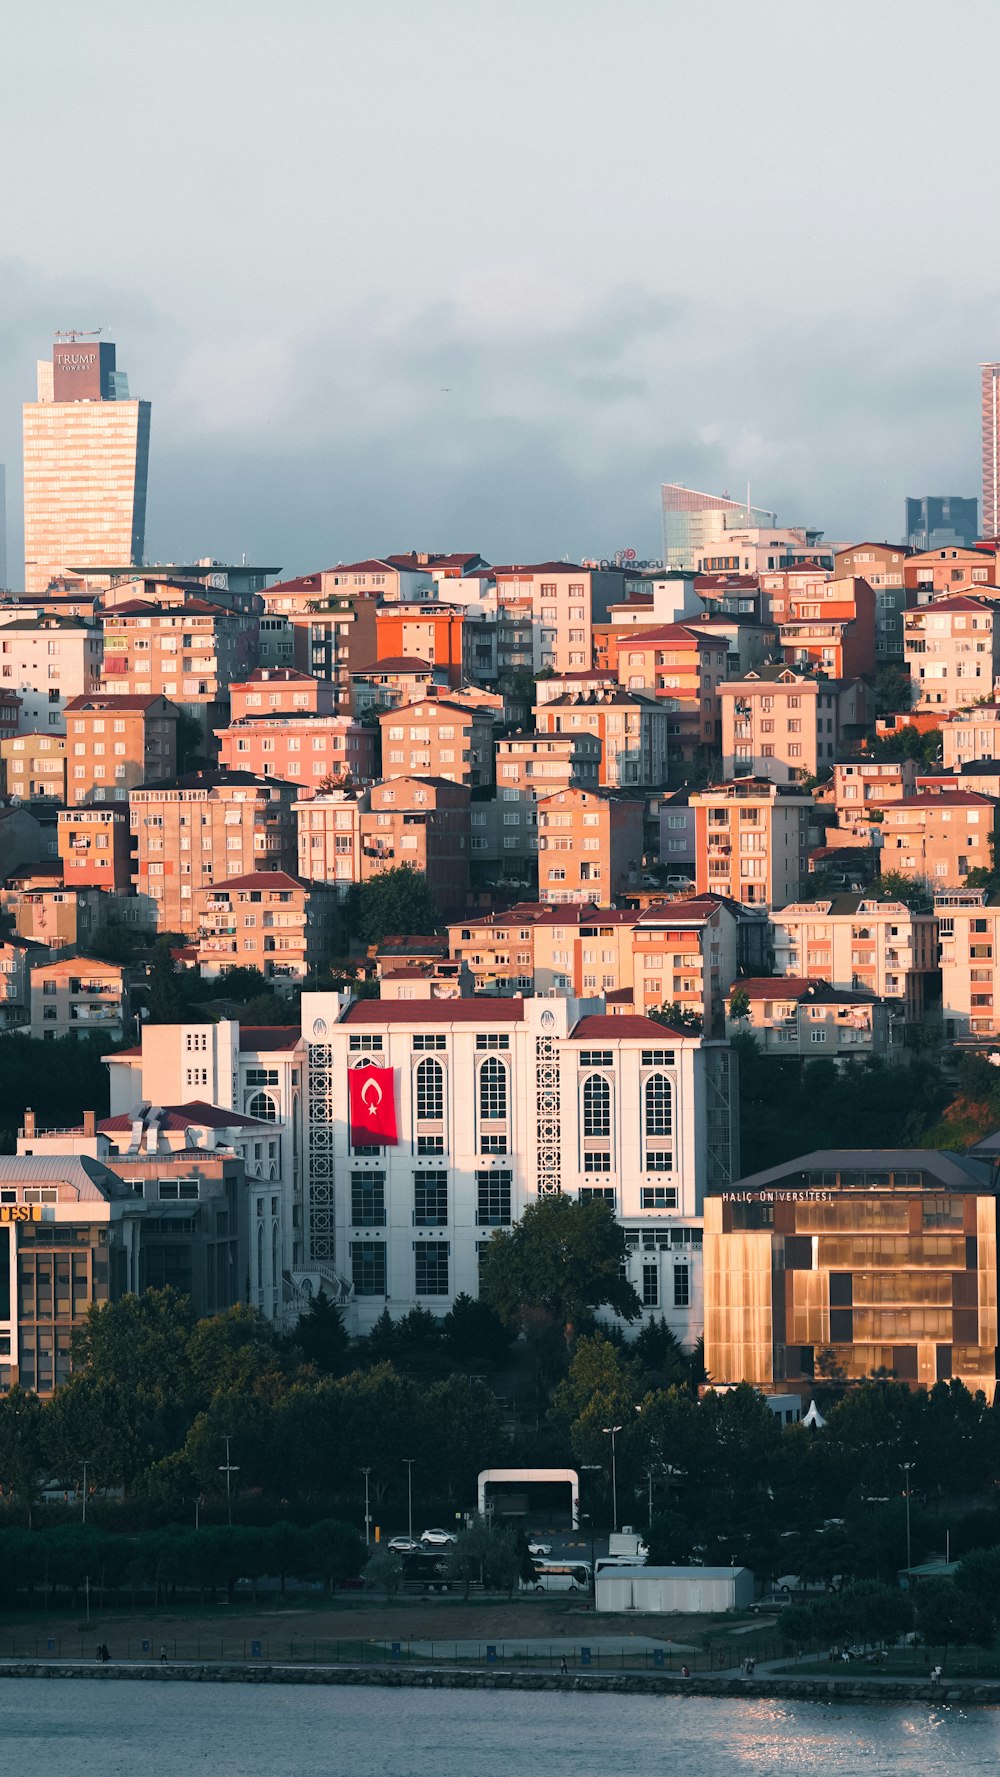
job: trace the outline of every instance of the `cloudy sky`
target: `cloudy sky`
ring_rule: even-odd
[[[1000,59],[998,0],[424,0],[89,0],[7,4],[0,69],[0,459],[7,462],[11,581],[20,563],[20,411],[55,328],[103,326],[136,392],[153,400],[148,559],[247,555],[291,573],[393,548],[476,548],[496,561],[659,547],[657,492],[663,479],[740,493],[837,538],[898,536],[907,492],[978,493],[978,361],[1000,355],[1000,237],[989,197],[1000,128],[985,71]]]

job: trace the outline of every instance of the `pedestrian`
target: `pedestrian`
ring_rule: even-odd
[[[159,1657],[160,1663],[167,1663],[167,1654],[165,1646],[161,1644],[159,1652]]]
[[[746,1663],[746,1668],[747,1676],[751,1678],[754,1674],[755,1668],[755,1657],[748,1657]]]
[[[568,1668],[565,1656],[563,1656],[560,1665],[560,1673],[563,1675],[568,1675]]]
[[[930,1676],[930,1681],[933,1685],[937,1685],[940,1681],[942,1674],[942,1668],[939,1663],[931,1669]]]
[[[686,1665],[682,1665],[681,1673],[682,1678],[690,1678],[690,1668]]]

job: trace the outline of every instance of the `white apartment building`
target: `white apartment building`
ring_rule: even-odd
[[[66,733],[65,708],[70,699],[95,693],[99,687],[104,642],[100,630],[74,618],[38,617],[19,617],[16,606],[0,613],[0,689],[15,691],[22,701],[18,717],[19,733]]]
[[[602,1000],[455,1000],[357,1001],[332,993],[305,993],[302,1000],[302,1031],[307,1050],[306,1218],[313,1257],[350,1282],[347,1324],[353,1333],[365,1333],[387,1306],[395,1318],[416,1305],[444,1315],[460,1292],[478,1294],[480,1258],[494,1230],[512,1225],[536,1197],[561,1191],[608,1200],[627,1233],[630,1277],[648,1314],[663,1315],[679,1339],[691,1344],[702,1331],[701,1209],[707,1184],[738,1176],[730,1049],[641,1017],[608,1017]],[[391,1070],[398,1141],[376,1146],[353,1140],[348,1106],[350,1070],[372,1066]]]
[[[934,902],[939,932],[943,1027],[946,1038],[993,1038],[1000,1032],[1000,903],[987,889],[955,889],[937,895]]]
[[[791,903],[772,913],[775,970],[778,974],[831,984],[837,990],[862,989],[901,1007],[908,1022],[919,1023],[925,1015],[936,975],[938,926],[935,914],[912,911],[906,904],[858,894],[844,894],[825,899]]]

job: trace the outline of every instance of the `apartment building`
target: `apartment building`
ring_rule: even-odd
[[[788,590],[786,615],[778,622],[779,645],[787,665],[817,669],[832,678],[851,680],[876,670],[876,594],[865,578],[854,576],[841,579],[825,581],[808,588]]]
[[[390,1302],[393,1315],[417,1305],[443,1314],[461,1291],[477,1295],[482,1254],[495,1229],[511,1226],[537,1197],[562,1192],[608,1201],[625,1228],[629,1273],[647,1314],[663,1315],[677,1336],[689,1344],[700,1331],[700,1209],[707,1178],[732,1176],[736,1161],[729,1049],[643,1019],[609,1017],[590,1003],[564,999],[349,1001],[333,994],[305,994],[302,1003],[303,1035],[308,1046],[308,1200],[314,1250],[325,1229],[328,1256],[354,1288],[346,1317],[352,1333],[365,1332]],[[397,1139],[373,1141],[373,1131],[353,1119],[355,1069],[368,1070],[383,1096],[383,1112]]]
[[[858,894],[845,894],[814,901],[789,904],[772,915],[775,968],[781,974],[830,983],[835,990],[862,989],[900,1008],[907,1022],[919,1026],[937,997],[937,924],[934,914],[912,911],[905,903]]]
[[[0,686],[0,748],[3,742],[16,736],[20,728],[20,713],[23,700],[11,689]]]
[[[890,1006],[864,990],[836,988],[821,980],[788,976],[740,979],[734,988],[746,1002],[746,1011],[737,1017],[727,1016],[727,1035],[752,1034],[762,1054],[780,1059],[829,1060],[839,1063],[868,1056],[889,1057],[894,1042]]]
[[[51,959],[51,952],[47,946],[17,937],[0,938],[0,1031],[8,1031],[29,1025],[30,1017],[30,986],[32,970]]]
[[[881,824],[886,806],[913,794],[916,788],[917,768],[914,760],[856,760],[852,762],[835,764],[833,772],[834,803],[840,826],[859,834],[870,833],[872,824]]]
[[[606,622],[610,606],[624,598],[625,574],[618,570],[587,569],[564,562],[550,562],[521,566],[511,565],[494,568],[498,603],[501,608],[501,654],[515,652],[503,629],[504,611],[531,625],[531,659],[523,663],[524,669],[534,672],[550,669],[556,672],[589,668],[593,659],[593,625]]]
[[[30,1035],[34,1038],[48,1040],[70,1036],[80,1037],[101,1033],[120,1043],[131,1027],[128,981],[123,966],[80,955],[37,966],[32,970],[30,988]]]
[[[724,1037],[726,997],[739,971],[739,908],[714,893],[697,897],[655,904],[642,914],[632,928],[632,986],[635,1011],[646,1016],[665,1007],[677,1007],[685,1015],[696,1020],[706,1036]]]
[[[993,701],[983,705],[951,713],[942,723],[940,730],[942,754],[942,766],[945,771],[959,771],[975,761],[1000,760],[1000,705]],[[4,752],[3,743],[0,743],[0,755]]]
[[[494,782],[493,713],[488,709],[472,709],[446,698],[426,698],[379,715],[383,771],[386,776],[423,775],[473,787]]]
[[[63,803],[66,799],[66,737],[63,733],[44,732],[35,734],[22,734],[0,740],[0,759],[3,763],[4,778],[7,794],[19,797],[23,803],[45,798]]]
[[[621,793],[571,788],[538,800],[539,897],[546,902],[576,902],[593,898],[610,904],[622,892],[638,887],[643,859],[644,837],[644,804]]]
[[[653,696],[670,716],[667,732],[671,757],[690,763],[719,752],[721,745],[721,711],[719,688],[728,673],[728,646],[724,639],[693,627],[672,623],[644,629],[606,632],[606,648],[597,647],[598,665],[617,671],[621,685],[630,691]]]
[[[279,715],[297,717],[310,716],[324,716],[336,713],[336,698],[330,685],[294,668],[261,666],[241,680],[230,685],[230,720],[235,722]]]
[[[996,549],[985,550],[954,545],[909,554],[904,565],[904,584],[915,592],[918,603],[932,602],[939,596],[988,586],[995,587],[998,579]]]
[[[716,1384],[747,1382],[769,1394],[831,1372],[858,1382],[875,1373],[888,1373],[916,1388],[954,1379],[993,1400],[997,1374],[996,1238],[997,1216],[996,1175],[988,1157],[923,1150],[817,1150],[705,1194],[705,1363]]]
[[[135,887],[155,908],[157,929],[184,932],[193,930],[196,892],[204,886],[261,870],[290,870],[295,863],[294,786],[240,772],[204,771],[180,776],[172,783],[144,787],[130,793],[130,822],[135,851]]]
[[[392,709],[417,701],[434,690],[448,687],[448,674],[445,668],[416,657],[406,655],[381,659],[351,675],[353,706],[358,715]]]
[[[416,777],[402,775],[373,785],[359,804],[358,829],[361,881],[395,867],[407,866],[425,875],[429,889],[443,915],[462,907],[468,898],[470,845],[470,792],[466,786],[438,776]],[[325,839],[327,830],[325,820],[320,832]],[[310,844],[316,829],[310,822]]]
[[[696,835],[696,881],[699,894],[709,890],[743,904],[779,908],[801,895],[808,872],[809,825],[814,811],[812,795],[791,785],[771,783],[759,778],[743,778],[691,793],[688,804],[695,809]]]
[[[103,692],[167,698],[199,722],[207,745],[213,726],[228,715],[230,685],[244,679],[257,665],[259,619],[255,613],[229,609],[196,596],[187,596],[181,606],[136,599],[107,608],[101,616],[104,644],[101,688]]]
[[[868,719],[868,693],[862,680],[841,681],[773,665],[718,687],[722,713],[722,763],[724,775],[765,777],[774,782],[792,783],[826,770],[845,748],[854,747],[866,730]]]
[[[379,774],[379,733],[348,715],[268,712],[247,715],[216,731],[219,767],[223,769],[248,771],[259,777],[274,777],[294,785],[303,799],[331,780],[367,784]]]
[[[175,776],[177,768],[177,730],[180,708],[161,695],[97,694],[70,699],[65,708],[67,801],[73,804],[113,800],[126,801],[129,791],[145,783]]]
[[[102,657],[102,631],[81,619],[49,616],[40,618],[18,616],[16,607],[0,607],[0,686],[20,696],[19,728],[23,734],[65,732],[64,710],[69,699],[94,692],[99,688]]]
[[[195,938],[199,971],[210,980],[235,967],[254,967],[279,990],[283,984],[304,980],[308,974],[323,972],[336,952],[342,927],[335,892],[324,885],[308,883],[283,871],[255,872],[199,889],[195,897]]]
[[[600,743],[599,782],[607,788],[656,787],[666,782],[668,773],[670,717],[660,701],[652,696],[618,687],[598,691],[565,693],[538,705],[537,722],[540,732],[552,734],[591,733]]]
[[[876,603],[876,631],[875,648],[878,665],[901,664],[903,655],[903,612],[916,602],[916,592],[905,583],[904,567],[910,551],[903,546],[865,542],[836,551],[834,559],[834,573],[837,580],[859,576],[864,578],[874,591]]]
[[[320,601],[304,612],[289,619],[293,635],[293,663],[296,668],[333,687],[338,713],[353,713],[352,676],[377,657],[376,617],[379,595],[375,590],[326,591]]]
[[[904,652],[919,712],[934,710],[943,715],[963,708],[980,698],[992,703],[1000,670],[1000,624],[997,620],[997,607],[987,599],[962,593],[907,611],[904,617]]]
[[[425,661],[444,676],[446,683],[457,689],[468,679],[488,676],[488,669],[495,660],[495,641],[480,643],[488,651],[484,663],[478,662],[475,631],[484,627],[463,607],[446,601],[421,601],[380,605],[376,613],[376,662],[407,657]]]
[[[990,1039],[1000,1030],[1000,898],[984,888],[941,891],[935,898],[935,913],[940,946],[941,1002],[944,1035],[950,1039]]]
[[[758,575],[761,599],[761,615],[764,620],[779,625],[791,617],[793,600],[805,598],[815,601],[823,598],[825,589],[833,578],[832,566],[828,567],[824,560],[812,554],[781,569],[761,571]]]
[[[59,811],[57,830],[58,853],[63,867],[63,879],[67,889],[94,887],[116,896],[124,896],[130,893],[132,872],[130,819],[127,807],[114,804],[94,804]]]
[[[471,818],[473,860],[500,862],[517,872],[537,853],[537,800],[573,786],[594,789],[598,788],[601,744],[590,736],[521,732],[495,742],[496,794],[491,800],[478,791],[472,801]]]
[[[85,948],[92,932],[107,921],[112,902],[106,893],[96,888],[71,888],[64,885],[62,863],[26,864],[8,874],[0,895],[0,909],[11,917],[17,936],[48,946],[54,951]]]
[[[606,997],[632,989],[632,933],[641,915],[634,909],[599,908],[591,902],[551,905],[519,902],[509,911],[452,923],[449,927],[449,954],[469,969],[476,993],[524,996],[582,996],[599,993]]]
[[[971,870],[991,869],[1000,805],[994,799],[973,791],[928,792],[908,797],[886,809],[882,830],[882,868],[925,877],[936,887],[961,887]]]

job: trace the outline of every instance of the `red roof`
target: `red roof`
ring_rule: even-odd
[[[454,1000],[435,999],[398,1001],[356,1001],[348,1009],[340,1022],[352,1024],[387,1025],[439,1023],[512,1024],[524,1022],[524,1001],[520,998],[501,998],[481,996]]]
[[[78,696],[68,701],[65,707],[67,713],[143,710],[162,701],[169,701],[160,694],[134,695],[101,694],[88,696],[84,695]]]
[[[203,889],[209,892],[228,889],[247,890],[277,890],[282,892],[293,889],[305,889],[310,886],[306,882],[283,871],[269,871],[267,872],[253,872],[239,877],[202,885]]]
[[[693,640],[698,647],[720,646],[719,638],[714,634],[702,633],[690,626],[682,624],[666,624],[647,629],[619,628],[618,635],[619,646],[635,643],[654,643]]]
[[[887,812],[914,807],[939,807],[996,805],[996,799],[980,793],[955,791],[951,792],[921,794],[903,798],[893,804],[889,804]]]
[[[158,1126],[166,1131],[177,1132],[192,1126],[218,1128],[264,1128],[272,1126],[265,1120],[246,1116],[236,1111],[215,1106],[202,1101],[193,1101],[179,1106],[161,1106],[156,1121]],[[102,1132],[129,1131],[136,1119],[127,1113],[101,1120],[97,1129]]]
[[[650,1041],[655,1036],[690,1037],[693,1033],[665,1025],[656,1020],[639,1015],[603,1015],[588,1015],[580,1019],[570,1034],[575,1039],[643,1038]]]
[[[434,670],[432,663],[420,658],[403,656],[379,659],[366,666],[355,669],[353,676],[391,671],[402,672],[428,672]]]
[[[991,601],[963,593],[932,601],[929,606],[913,607],[913,614],[927,610],[934,612],[947,611],[971,611],[980,612],[993,609]]]
[[[297,1025],[281,1026],[261,1026],[241,1025],[240,1030],[239,1046],[241,1051],[293,1049],[301,1039],[301,1028]]]

